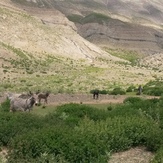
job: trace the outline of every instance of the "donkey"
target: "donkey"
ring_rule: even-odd
[[[96,99],[97,100],[99,96],[99,90],[94,90],[93,93],[93,99]]]
[[[30,113],[30,109],[31,110],[33,106],[36,101],[36,99],[32,96],[26,99],[21,98],[17,97],[11,99],[10,102],[10,112],[21,111],[27,111],[27,109]]]
[[[49,97],[50,93],[48,92],[44,93],[39,93],[38,95],[38,99],[39,105],[41,103],[41,99],[44,99],[44,105],[46,103],[47,105],[47,98]]]

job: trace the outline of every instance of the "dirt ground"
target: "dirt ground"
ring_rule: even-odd
[[[73,103],[81,103],[85,104],[98,103],[122,103],[123,101],[127,96],[122,96],[116,95],[118,96],[112,95],[99,95],[99,98],[97,100],[92,98],[94,97],[90,94],[61,94],[53,95],[51,94],[48,98],[48,103],[51,104],[56,104]]]
[[[48,98],[48,104],[46,105],[58,105],[68,103],[74,103],[91,104],[109,103],[121,103],[128,97],[130,97],[130,95],[102,95],[100,94],[98,99],[93,99],[93,98],[92,94],[50,94]],[[6,99],[7,95],[6,93],[0,95],[0,103],[4,101]],[[145,99],[153,98],[157,98],[159,97],[151,96],[142,95],[141,96],[137,96],[135,97],[147,98]],[[44,101],[45,100],[40,101],[43,103]]]
[[[115,95],[99,95],[99,96],[98,100],[93,99],[93,96],[90,94],[50,94],[48,98],[48,105],[53,105],[53,104],[57,105],[58,103],[58,105],[68,103],[82,103],[84,104],[91,103],[89,104],[94,103],[122,103],[125,98],[129,96],[123,95],[125,96]],[[4,101],[6,99],[7,95],[7,93],[4,93],[0,95],[0,103]],[[43,103],[44,101],[45,100],[40,101]],[[37,99],[37,96],[36,97]]]
[[[108,163],[150,163],[150,162],[154,156],[155,155],[145,149],[145,147],[138,147],[136,148],[132,148],[129,150],[123,152],[119,152],[112,155],[111,158]]]
[[[92,94],[50,94],[50,96],[48,98],[48,105],[58,105],[68,103],[74,103],[91,104],[96,104],[109,103],[107,104],[112,103],[123,103],[124,99],[131,96],[125,95],[99,95],[99,98],[97,100],[93,98]],[[143,96],[135,96],[137,97],[146,98],[144,99],[154,98],[158,98],[158,97],[142,95]],[[43,100],[42,101],[43,103]]]

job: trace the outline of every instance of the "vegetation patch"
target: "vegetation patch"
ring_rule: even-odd
[[[64,162],[68,163],[83,162],[93,162],[98,163],[100,162],[107,163],[111,155],[115,152],[122,151],[139,146],[145,146],[150,151],[155,153],[155,156],[151,163],[156,163],[163,159],[162,154],[163,143],[162,139],[163,133],[163,113],[162,109],[163,105],[163,99],[149,99],[149,100],[130,97],[125,100],[123,104],[114,105],[111,110],[111,105],[108,105],[109,109],[101,109],[96,107],[80,104],[74,104],[72,103],[59,106],[49,113],[44,116],[39,116],[34,114],[24,113],[17,113],[13,114],[8,111],[9,105],[9,100],[2,103],[0,107],[0,147],[6,146],[8,150],[8,162],[27,162],[31,163],[36,162]]]
[[[150,81],[144,85],[143,89],[143,93],[149,95],[159,96],[163,95],[163,81],[158,79],[159,80]]]
[[[84,17],[83,17],[79,15],[75,15],[75,14],[73,15],[69,15],[68,18],[69,20],[74,22],[77,23],[83,24],[92,23],[96,23],[103,24],[105,21],[105,23],[109,21],[111,18],[109,16],[99,13],[92,13],[88,15]]]
[[[133,65],[137,64],[139,59],[141,59],[143,56],[143,54],[139,54],[138,52],[130,50],[118,49],[113,49],[105,47],[104,50],[111,54],[112,55],[117,57],[120,58],[124,59],[131,62]]]

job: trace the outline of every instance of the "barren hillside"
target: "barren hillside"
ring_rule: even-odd
[[[9,90],[9,91],[14,90],[19,91],[40,89],[45,90],[49,89],[53,92],[66,92],[70,93],[75,92],[89,92],[92,88],[106,89],[110,89],[117,86],[121,86],[126,87],[132,84],[136,85],[145,83],[156,78],[161,77],[161,71],[147,67],[141,67],[137,65],[132,65],[128,59],[115,55],[111,55],[109,50],[106,52],[96,45],[91,43],[79,35],[76,24],[75,24],[66,17],[63,12],[63,3],[60,1],[54,1],[54,6],[50,0],[46,1],[20,1],[25,3],[21,4],[14,0],[0,0],[0,18],[1,22],[0,27],[0,75],[1,83],[0,91]],[[77,8],[80,13],[82,9],[91,9],[96,7],[93,2],[89,4],[84,3],[85,8],[80,8],[80,0]],[[153,46],[154,50],[157,46],[154,42],[156,41],[151,30],[151,37],[153,40],[152,44],[147,45],[146,48]],[[99,36],[95,38],[98,42],[102,42]],[[103,31],[105,27],[99,26],[96,27]],[[105,42],[106,46],[112,45],[109,42]],[[46,5],[40,6],[42,2],[46,2]],[[98,10],[103,10],[102,3],[101,6]],[[125,34],[121,37],[130,37],[124,33]],[[145,33],[142,37],[148,38]],[[116,43],[115,41],[115,47],[119,48]],[[118,33],[114,35],[121,36]],[[161,43],[161,37],[157,37],[159,38]],[[114,29],[114,24],[111,28]],[[121,25],[118,23],[117,27]],[[69,4],[71,7],[72,3]]]
[[[55,55],[61,55],[75,59],[87,59],[91,61],[96,57],[109,57],[109,55],[104,52],[99,48],[90,43],[82,38],[81,36],[76,33],[76,28],[74,24],[67,20],[65,16],[57,10],[53,9],[39,9],[30,7],[24,8],[20,8],[13,11],[12,2],[8,1],[7,2],[2,0],[1,2],[1,40],[4,44],[8,44],[16,48],[20,48],[23,50],[30,52],[34,54],[38,57],[45,53]]]

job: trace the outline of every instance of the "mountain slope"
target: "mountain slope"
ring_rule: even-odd
[[[77,34],[75,30],[75,26],[64,17],[59,11],[51,10],[42,10],[40,11],[36,9],[30,9],[31,14],[33,11],[34,15],[30,15],[23,11],[15,11],[11,12],[8,8],[2,8],[1,11],[1,26],[0,30],[1,36],[1,42],[8,44],[14,47],[20,48],[23,50],[33,53],[37,56],[39,56],[43,53],[53,54],[57,55],[61,55],[72,58],[77,59],[87,59],[91,61],[96,57],[108,57],[109,55],[104,52],[100,49],[82,38],[81,36]],[[62,44],[64,48],[60,48],[60,44]],[[34,17],[39,16],[36,18]]]
[[[30,1],[18,1],[21,2],[27,2],[22,5],[9,0],[1,0],[0,3],[0,53],[0,78],[1,82],[0,91],[12,90],[21,91],[38,89],[43,90],[47,89],[58,93],[66,92],[70,93],[75,92],[88,92],[92,89],[96,88],[103,89],[111,89],[120,86],[127,87],[132,84],[136,85],[145,83],[150,80],[161,77],[161,71],[156,69],[152,69],[149,67],[139,67],[134,64],[127,61],[130,51],[123,51],[124,59],[118,55],[110,55],[107,51],[111,52],[108,48],[106,52],[96,45],[91,43],[79,35],[77,28],[80,28],[72,22],[61,12],[64,8],[65,3],[62,1],[33,1],[31,4]],[[92,12],[92,8],[96,8],[94,1],[88,1],[94,3],[87,3],[87,1],[80,1],[76,1],[77,7],[76,9],[76,4],[73,9],[79,13],[88,13]],[[110,24],[113,21],[120,23],[117,27],[126,23],[119,20],[110,18]],[[98,10],[99,12],[105,8],[108,13],[108,11],[102,2]],[[104,26],[101,28],[99,23],[90,23],[103,30]],[[46,2],[46,5],[40,6],[41,2]],[[96,39],[100,43],[102,42],[98,36]],[[109,47],[110,43],[105,42],[105,45]],[[66,3],[70,7],[74,3]],[[122,54],[121,48],[117,54]],[[68,14],[72,8],[67,9]],[[115,48],[119,48],[118,47],[115,41]],[[136,59],[137,53],[133,53]],[[114,35],[120,36],[120,34],[116,34],[117,30]]]
[[[31,0],[25,1],[11,0],[16,4],[20,4],[27,9],[26,6],[34,6],[41,11],[44,12],[44,9],[59,11],[76,24],[78,33],[83,37],[89,41],[99,46],[104,47],[106,46],[112,48],[117,47],[127,49],[134,50],[148,54],[162,53],[163,49],[163,30],[162,26],[163,10],[163,2],[160,0],[138,0],[134,1],[128,0],[86,0],[72,0],[68,1],[62,0],[63,1],[53,0]],[[104,20],[100,23],[95,20],[99,19],[99,14],[103,14],[103,17],[108,17],[108,20]],[[44,22],[49,21],[44,16]],[[31,12],[31,9],[26,11]],[[102,19],[101,15],[100,19]]]

